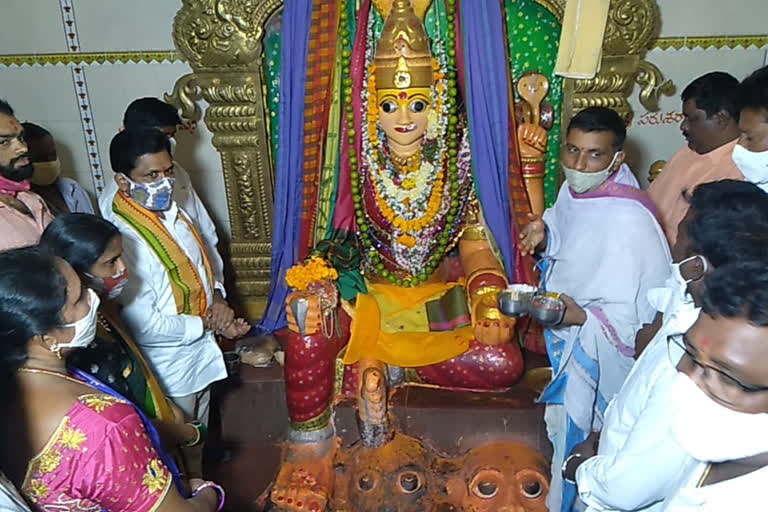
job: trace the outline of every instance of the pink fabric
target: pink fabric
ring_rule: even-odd
[[[23,191],[27,191],[31,189],[31,185],[29,180],[24,180],[20,182],[13,181],[6,178],[0,175],[0,193],[16,197],[17,193]]]
[[[29,246],[37,244],[45,228],[54,218],[41,197],[34,193],[21,191],[16,195],[16,199],[23,203],[28,208],[32,215],[27,215],[0,201],[0,246],[0,251]]]
[[[648,189],[648,194],[657,207],[659,221],[667,237],[670,247],[674,245],[677,238],[678,226],[687,213],[689,205],[681,194],[686,190],[690,193],[700,184],[727,179],[744,180],[743,176],[734,163],[731,155],[738,138],[704,155],[696,153],[686,145],[672,156],[659,176],[653,181]]]
[[[113,512],[124,511],[141,512],[154,510],[164,498],[172,484],[171,474],[161,461],[145,431],[141,420],[131,405],[105,394],[95,393],[80,396],[67,413],[41,453],[31,460],[21,490],[35,510],[78,511],[97,511],[103,509]]]
[[[627,184],[625,179],[621,179],[627,174],[632,174],[625,163],[621,168],[595,189],[584,193],[578,194],[569,189],[572,196],[577,199],[602,198],[613,197],[635,200],[650,212],[656,218],[656,209],[655,205],[646,192],[633,185]]]

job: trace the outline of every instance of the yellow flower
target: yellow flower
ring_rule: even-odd
[[[31,494],[36,498],[45,498],[49,491],[48,486],[44,482],[35,479],[30,482]]]
[[[165,488],[168,481],[168,474],[158,459],[152,459],[147,466],[147,470],[142,479],[142,484],[147,488],[149,493],[152,494]]]
[[[407,234],[403,234],[399,236],[398,235],[397,242],[406,247],[411,248],[415,246],[416,242],[415,238]]]
[[[80,430],[75,428],[66,428],[63,432],[61,438],[60,443],[62,447],[74,450],[78,450],[81,444],[87,440],[87,438],[84,433]]]
[[[81,397],[79,399],[81,403],[99,413],[103,412],[108,407],[117,403],[121,403],[121,400],[118,399],[105,394],[100,394],[98,395],[89,395]]]
[[[50,473],[56,469],[57,469],[61,461],[61,454],[56,451],[50,450],[41,455],[38,459],[38,468],[41,473]]]

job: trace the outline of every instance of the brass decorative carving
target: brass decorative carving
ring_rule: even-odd
[[[173,39],[178,52],[189,62],[193,72],[180,78],[166,100],[180,108],[184,116],[193,119],[201,118],[199,102],[204,99],[208,105],[203,119],[213,135],[213,144],[221,155],[232,234],[230,254],[234,269],[236,290],[244,300],[250,317],[258,317],[269,287],[274,172],[267,131],[268,114],[263,93],[263,36],[268,22],[282,7],[284,0],[184,0],[173,24]],[[674,93],[674,87],[654,65],[641,60],[658,32],[659,16],[655,0],[612,0],[604,44],[602,68],[592,80],[565,80],[565,101],[571,105],[564,110],[564,118],[590,105],[602,105],[616,109],[628,122],[633,114],[627,100],[636,82],[641,86],[640,101],[648,110],[657,110],[659,95]],[[562,20],[566,0],[534,0]]]
[[[590,106],[603,106],[613,108],[628,122],[632,119],[632,109],[627,100],[636,82],[642,87],[639,93],[641,104],[650,111],[658,110],[658,101],[661,94],[669,95],[674,94],[675,88],[671,81],[664,79],[660,70],[654,64],[641,60],[650,44],[657,34],[660,26],[658,7],[654,0],[612,0],[607,22],[603,46],[603,55],[601,69],[595,78],[588,80],[576,80],[566,86],[572,87],[572,114]]]

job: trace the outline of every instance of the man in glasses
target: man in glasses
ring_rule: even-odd
[[[669,418],[671,413],[666,394],[678,374],[669,358],[667,340],[668,335],[685,333],[698,318],[701,292],[705,276],[715,268],[737,261],[768,259],[768,195],[753,184],[732,180],[701,184],[688,199],[690,209],[680,225],[678,239],[672,251],[673,261],[672,275],[664,289],[654,290],[649,299],[662,313],[653,338],[635,364],[620,391],[607,409],[597,455],[593,457],[597,435],[576,447],[563,467],[565,479],[576,479],[580,498],[593,510],[663,510],[661,501],[688,483],[689,475],[703,471],[704,466],[686,453],[669,435]]]
[[[679,371],[668,392],[671,409],[671,435],[688,455],[707,465],[703,475],[698,471],[689,472],[687,484],[665,503],[666,511],[707,510],[764,510],[768,472],[768,339],[768,265],[764,262],[737,262],[719,268],[708,276],[701,294],[702,312],[697,321],[684,336],[669,336],[670,353]]]

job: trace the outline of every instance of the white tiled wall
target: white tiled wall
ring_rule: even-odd
[[[671,79],[676,86],[676,93],[672,96],[663,96],[660,102],[660,113],[677,113],[682,112],[681,93],[692,80],[710,71],[724,71],[730,73],[740,80],[764,64],[765,55],[768,48],[753,48],[715,49],[652,50],[647,55],[647,60],[657,65],[662,71],[667,79]],[[628,161],[643,185],[647,184],[647,176],[650,165],[657,160],[666,160],[685,143],[679,128],[680,122],[656,124],[639,124],[647,110],[640,104],[636,89],[635,94],[629,99],[635,113],[633,122],[629,129],[626,148]]]

